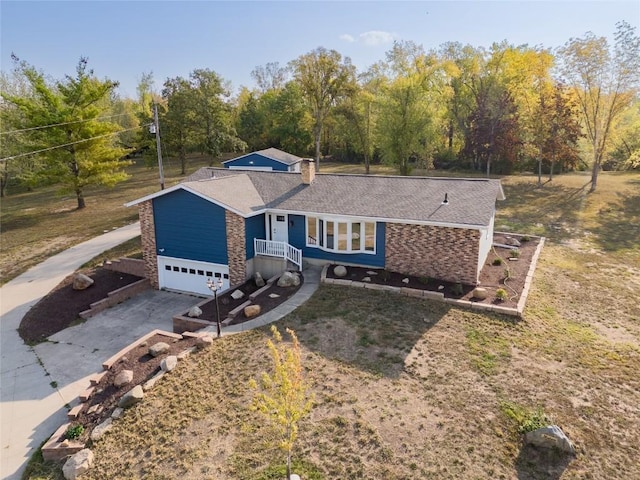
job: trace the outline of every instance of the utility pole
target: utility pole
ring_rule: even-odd
[[[154,127],[156,138],[156,142],[158,161],[160,180],[160,184],[161,190],[164,190],[165,186],[162,159],[161,149],[160,134],[158,114],[157,104],[154,103]]]

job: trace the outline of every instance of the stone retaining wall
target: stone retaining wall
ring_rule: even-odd
[[[140,259],[126,258],[121,258],[119,259],[105,262],[104,267],[109,270],[118,272],[137,276],[142,278],[146,278],[145,264],[144,260]]]
[[[499,305],[481,303],[444,297],[443,293],[424,290],[402,287],[375,284],[344,279],[337,279],[327,278],[327,270],[331,265],[327,264],[323,268],[321,276],[321,283],[384,291],[396,293],[407,296],[418,298],[423,298],[442,302],[460,307],[482,311],[488,311],[516,317],[522,318],[526,302],[534,275],[535,269],[545,241],[545,237],[540,237],[539,243],[534,253],[521,295],[516,308],[507,307]]]
[[[142,292],[151,288],[150,283],[148,279],[142,279],[138,281],[108,293],[107,297],[94,303],[90,304],[90,309],[82,312],[78,315],[85,320],[103,311],[110,307],[114,306]]]

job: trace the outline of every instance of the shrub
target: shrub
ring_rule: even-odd
[[[506,290],[502,288],[500,288],[496,290],[496,299],[500,301],[506,301],[508,298],[508,294]]]
[[[66,431],[64,435],[66,439],[75,439],[80,437],[84,431],[84,427],[82,425],[78,424],[77,425],[73,425],[69,427]]]
[[[458,296],[462,296],[463,292],[463,289],[462,284],[458,282],[459,283],[454,284],[453,288],[452,289],[454,295]]]
[[[512,402],[502,402],[500,406],[505,415],[514,421],[517,425],[518,432],[522,434],[533,431],[546,426],[552,423],[541,407],[532,410]]]
[[[512,249],[509,256],[512,258],[518,258],[520,255],[520,250],[518,249]]]
[[[422,276],[418,279],[421,284],[426,285],[430,282],[430,277],[426,276]]]
[[[382,280],[386,282],[391,278],[391,274],[390,272],[386,270],[382,270],[379,275]]]
[[[494,266],[498,266],[502,265],[502,260],[501,258],[497,258],[493,260],[492,265]]]
[[[523,242],[528,242],[532,239],[528,236],[524,236],[522,237],[521,237],[520,241]]]

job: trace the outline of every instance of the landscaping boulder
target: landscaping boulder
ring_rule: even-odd
[[[255,317],[259,315],[261,311],[261,309],[260,305],[250,305],[244,308],[244,313],[246,317],[247,318],[251,318]]]
[[[120,387],[129,383],[133,380],[133,371],[129,370],[121,370],[116,376],[113,383],[115,387]]]
[[[167,343],[163,342],[158,342],[150,347],[149,350],[149,354],[154,357],[156,357],[166,352],[170,349],[170,347]]]
[[[277,285],[279,287],[295,287],[300,285],[300,278],[298,274],[294,272],[284,272],[278,280]]]
[[[253,276],[254,281],[256,286],[260,288],[265,286],[265,281],[260,273],[261,272],[255,272]]]
[[[65,480],[74,480],[89,470],[93,463],[94,457],[93,452],[89,449],[83,449],[70,457],[65,463],[62,469]]]
[[[269,293],[269,298],[275,299],[273,298],[279,298],[280,296],[280,295],[275,293],[271,293],[270,295]]]
[[[124,409],[120,407],[116,407],[111,414],[111,418],[113,419],[117,419],[121,417],[124,412]]]
[[[173,370],[177,366],[178,360],[176,356],[172,355],[170,355],[161,361],[161,365],[160,366],[162,371],[167,372],[169,372]]]
[[[488,293],[487,289],[480,287],[476,287],[473,291],[471,296],[475,299],[482,300],[486,299],[488,297]]]
[[[347,270],[345,266],[341,265],[337,265],[333,270],[334,275],[341,278],[346,276],[347,274]]]
[[[231,293],[231,297],[235,300],[241,299],[244,295],[244,293],[240,290],[235,290],[235,291]]]
[[[550,425],[552,426],[543,427],[525,434],[525,443],[544,448],[555,448],[567,453],[575,454],[575,448],[573,444],[559,427],[555,425]]]
[[[192,318],[197,318],[201,316],[203,312],[202,311],[198,306],[193,306],[189,311],[187,315]]]
[[[365,276],[367,277],[363,277],[362,282],[371,282],[372,280],[370,276]]]
[[[112,426],[113,418],[109,417],[93,429],[90,435],[91,440],[95,442],[99,441],[107,431],[111,430]]]
[[[516,239],[512,237],[508,236],[506,237],[505,238],[505,243],[506,245],[520,247],[521,245],[521,243]]]
[[[407,278],[403,278],[402,281],[402,283],[407,284],[409,284],[410,280],[408,277]]]
[[[212,345],[213,341],[213,337],[209,335],[201,335],[203,336],[198,337],[196,341],[196,345],[199,349],[203,349],[208,347]]]
[[[144,392],[141,386],[137,385],[123,396],[119,401],[118,406],[122,408],[128,408],[142,401],[144,397]]]
[[[73,290],[84,290],[94,284],[94,280],[86,275],[78,273],[73,278],[73,287],[72,285]]]

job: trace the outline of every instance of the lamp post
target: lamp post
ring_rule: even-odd
[[[207,278],[207,287],[211,290],[214,295],[216,308],[217,332],[218,339],[221,336],[221,326],[219,308],[217,296],[217,292],[223,288],[223,282],[222,278],[218,278],[218,280],[214,282],[211,278]]]

